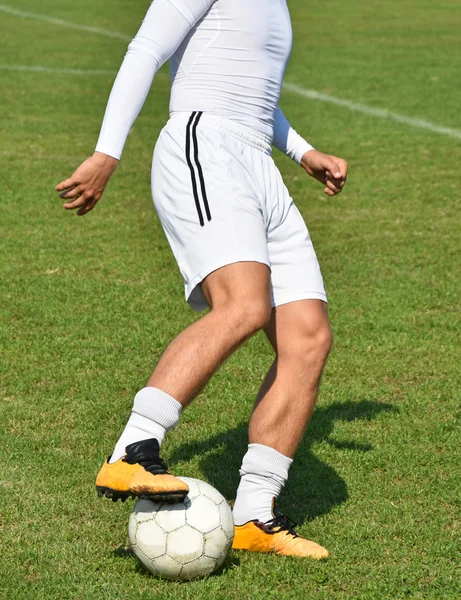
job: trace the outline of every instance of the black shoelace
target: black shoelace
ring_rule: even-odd
[[[273,533],[277,533],[280,531],[286,531],[295,537],[300,537],[293,528],[297,526],[297,523],[295,522],[287,516],[282,514],[277,514],[273,519],[264,523],[265,526]]]
[[[155,475],[168,473],[167,465],[159,455],[159,445],[157,440],[152,438],[153,439],[146,440],[129,445],[126,449],[127,455],[122,459],[127,463],[132,464],[139,463],[147,471]]]

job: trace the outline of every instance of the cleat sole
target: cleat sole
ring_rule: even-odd
[[[137,494],[130,491],[126,492],[123,492],[104,487],[97,486],[97,492],[99,497],[105,497],[112,500],[112,502],[116,502],[120,499],[124,503],[128,498],[135,499],[146,499],[155,502],[167,502],[172,504],[175,503],[183,502],[188,492],[180,491],[176,491],[166,492]]]

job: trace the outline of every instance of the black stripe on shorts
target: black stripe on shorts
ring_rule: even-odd
[[[192,186],[195,203],[200,225],[203,226],[205,225],[200,199],[202,201],[207,220],[211,221],[211,214],[208,201],[202,167],[200,163],[199,156],[198,142],[196,130],[203,112],[194,111],[191,115],[187,124],[186,131],[186,148],[185,146],[186,159],[191,175]],[[193,147],[193,156],[191,153],[191,140]],[[197,178],[199,183],[200,189],[197,187]],[[192,162],[192,155],[194,160]]]

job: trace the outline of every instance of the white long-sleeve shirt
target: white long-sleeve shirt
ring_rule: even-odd
[[[128,133],[144,103],[156,72],[170,58],[172,84],[170,102],[170,113],[201,111],[230,119],[264,134],[272,139],[275,146],[299,162],[303,154],[313,148],[291,128],[278,105],[284,73],[291,50],[292,36],[291,23],[286,0],[154,0],[136,36],[130,45],[111,92],[96,150],[117,158],[121,156]]]

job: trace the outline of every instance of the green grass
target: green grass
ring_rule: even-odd
[[[1,325],[0,374],[0,596],[10,600],[175,598],[255,599],[271,597],[306,599],[460,598],[459,371],[461,252],[459,170],[461,154],[458,140],[285,93],[281,104],[294,126],[318,147],[345,157],[350,161],[350,179],[342,196],[331,200],[293,164],[279,154],[275,157],[310,229],[321,262],[329,294],[335,346],[326,371],[317,411],[296,460],[280,506],[300,523],[299,532],[328,546],[332,558],[321,563],[233,552],[222,574],[185,585],[159,581],[144,573],[128,549],[127,522],[131,507],[97,500],[93,478],[125,422],[134,394],[144,383],[166,343],[195,317],[184,302],[181,279],[151,204],[149,176],[152,146],[167,117],[168,78],[163,70],[128,141],[123,161],[98,208],[83,220],[61,210],[52,188],[93,151],[112,77],[0,71]],[[296,42],[286,79],[311,89],[461,129],[459,109],[460,70],[457,50],[461,12],[458,2],[333,0],[329,2],[290,0]],[[231,500],[238,481],[238,467],[246,445],[246,424],[257,389],[272,356],[264,337],[256,336],[231,359],[187,412],[165,445],[165,457],[175,472],[208,480]],[[117,69],[126,48],[125,42],[0,13],[1,64],[90,69]],[[131,0],[104,2],[48,0],[38,3],[20,0],[13,7],[133,35],[149,3]]]

